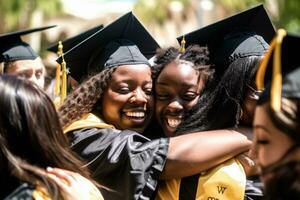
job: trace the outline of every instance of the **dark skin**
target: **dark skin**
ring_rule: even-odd
[[[169,137],[172,137],[178,126],[184,118],[184,113],[192,108],[198,101],[200,93],[204,86],[204,82],[201,78],[201,74],[192,67],[192,63],[185,61],[180,60],[176,60],[165,66],[165,67],[159,75],[155,86],[156,90],[156,119],[163,129],[165,134]]]
[[[153,105],[152,96],[152,81],[150,68],[146,65],[128,65],[124,66],[119,66],[112,75],[112,79],[109,84],[103,96],[102,107],[102,113],[105,122],[109,123],[121,130],[127,129],[136,131],[142,133],[144,129],[148,124],[151,118]],[[237,154],[247,150],[250,146],[251,142],[247,140],[244,136],[234,131],[229,130],[221,131],[210,131],[191,134],[174,137],[170,139],[167,159],[164,170],[160,177],[161,179],[165,179],[188,176],[204,171],[232,157]],[[184,93],[186,95],[192,94],[191,88],[197,94],[201,91],[200,85],[196,84],[196,88],[189,83]],[[206,150],[214,145],[214,150],[206,153]],[[183,70],[187,67],[186,64],[181,67]],[[193,68],[187,68],[194,73]],[[197,75],[196,82],[200,83]],[[145,114],[143,118],[142,112]]]
[[[102,114],[103,118],[107,123],[115,125],[115,127],[121,130],[129,129],[140,133],[144,133],[143,132],[150,122],[152,116],[152,112],[154,104],[153,100],[152,91],[152,86],[151,71],[149,66],[144,64],[138,65],[125,65],[118,67],[112,75],[111,81],[103,96],[102,107]]]

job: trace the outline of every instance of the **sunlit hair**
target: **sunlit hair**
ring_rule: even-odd
[[[182,122],[178,128],[177,133],[180,134],[193,131],[201,131],[215,129],[219,129],[231,127],[236,127],[239,123],[242,106],[246,93],[248,89],[247,85],[252,85],[257,68],[262,56],[249,56],[251,57],[240,58],[231,63],[221,77],[217,77],[206,85],[204,90],[196,105],[191,110],[189,113],[189,118]],[[221,112],[222,116],[219,116]]]
[[[2,75],[0,78],[0,162],[1,195],[5,190],[4,186],[9,189],[15,184],[12,180],[20,181],[24,181],[35,185],[40,184],[46,187],[53,199],[60,199],[61,195],[56,184],[48,179],[45,173],[45,168],[49,166],[56,167],[77,172],[89,179],[89,173],[86,168],[83,168],[84,163],[79,160],[69,148],[68,141],[64,134],[60,125],[59,119],[54,106],[50,98],[37,86],[29,81],[18,78],[14,76]]]
[[[102,96],[110,81],[113,73],[117,67],[111,67],[113,68],[106,69],[97,74],[92,76],[87,80],[81,84],[70,94],[68,96],[64,103],[61,106],[58,111],[63,128],[67,126],[73,122],[81,118],[85,114],[87,114],[93,111],[98,111],[96,112],[101,113],[101,109],[100,105],[101,105]]]

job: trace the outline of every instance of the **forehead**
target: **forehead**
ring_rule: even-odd
[[[18,60],[13,62],[7,70],[9,72],[19,71],[28,70],[40,70],[44,68],[44,66],[40,58],[36,58],[35,60]]]
[[[195,70],[192,66],[192,63],[178,60],[170,63],[165,66],[158,77],[157,80],[158,83],[164,83],[170,81],[174,83],[190,82],[195,84],[195,80],[197,83],[199,75],[199,71]]]
[[[149,66],[145,64],[138,64],[136,65],[122,65],[118,67],[117,67],[116,71],[112,74],[112,80],[117,80],[126,78],[127,79],[129,78],[133,80],[148,80],[146,81],[152,80],[151,77],[151,70]]]

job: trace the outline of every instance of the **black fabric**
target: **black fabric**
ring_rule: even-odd
[[[33,60],[37,58],[38,56],[36,52],[30,47],[30,45],[25,42],[22,41],[21,36],[32,33],[44,30],[55,27],[56,26],[47,26],[45,27],[36,28],[30,29],[22,30],[14,32],[2,34],[0,34],[0,62],[11,62],[19,60]]]
[[[246,182],[245,195],[245,200],[259,200],[263,199],[263,185],[258,176],[255,176],[247,178]]]
[[[200,174],[197,174],[192,176],[186,177],[181,179],[180,185],[179,196],[179,200],[191,200],[196,199],[198,183],[199,177],[200,179]]]
[[[126,65],[145,64],[150,66],[150,65],[146,57],[141,53],[139,49],[134,43],[129,40],[125,39],[118,39],[109,43],[103,50],[104,51],[96,51],[92,56],[88,64],[88,72],[92,72],[94,71],[99,72],[105,69],[121,65]]]
[[[159,177],[164,167],[166,161],[169,141],[168,137],[151,141],[145,137],[132,131],[121,131],[113,129],[100,129],[94,128],[92,129],[84,129],[68,133],[71,143],[71,148],[88,162],[89,167],[93,173],[93,177],[100,183],[112,191],[102,189],[101,192],[104,198],[112,200],[115,199],[129,200],[136,199],[150,199],[156,188]]]
[[[222,74],[229,64],[239,58],[251,56],[260,56],[264,54],[268,48],[268,44],[275,35],[275,30],[263,6],[260,5],[235,15],[222,20],[184,35],[187,46],[191,44],[198,44],[201,46],[208,46],[210,53],[211,60],[216,66],[216,74]],[[178,42],[182,41],[183,35],[177,38]]]
[[[26,183],[24,183],[21,185],[12,192],[11,194],[4,198],[4,200],[33,200],[33,196],[32,195],[35,189],[34,187]]]
[[[154,56],[159,45],[133,14],[132,12],[129,12],[97,32],[83,39],[80,37],[77,38],[77,45],[75,46],[65,53],[64,58],[70,70],[70,74],[75,80],[80,81],[85,77],[92,73],[99,72],[103,69],[109,67],[126,64],[144,64],[146,59],[148,59]],[[62,58],[57,60],[61,64]],[[120,42],[120,40],[126,40],[127,42]],[[130,40],[130,44],[125,44],[129,42]],[[126,49],[124,46],[128,45]]]

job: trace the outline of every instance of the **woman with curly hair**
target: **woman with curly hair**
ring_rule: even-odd
[[[0,181],[1,188],[0,199],[78,199],[87,198],[103,199],[98,189],[92,184],[89,172],[87,168],[83,167],[83,163],[69,148],[67,139],[63,133],[55,108],[51,100],[36,84],[32,84],[29,80],[25,80],[15,77],[17,76],[2,75],[0,78]]]
[[[65,54],[65,59],[74,70],[74,66],[79,67],[78,63],[87,67],[87,73],[92,72],[96,74],[83,83],[72,93],[68,97],[59,110],[63,126],[72,143],[72,149],[89,162],[89,166],[92,171],[94,177],[112,191],[103,191],[103,197],[110,199],[148,199],[152,196],[159,179],[187,176],[203,171],[247,149],[249,144],[245,138],[234,131],[228,130],[210,133],[205,132],[171,138],[162,138],[151,140],[142,135],[151,121],[153,110],[153,103],[151,69],[146,56],[153,56],[158,45],[132,14],[129,13],[87,39]],[[201,153],[211,146],[215,147],[213,151]],[[116,31],[122,23],[126,23],[121,31]],[[218,146],[221,142],[225,144],[222,147]],[[139,37],[132,33],[139,32]],[[76,55],[83,57],[81,61]],[[117,34],[112,38],[111,33]]]
[[[264,59],[259,68],[257,75],[257,84],[260,89],[264,89],[264,72],[266,68],[273,69],[273,76],[271,84],[267,86],[259,98],[255,112],[254,124],[253,125],[255,135],[254,139],[256,158],[261,169],[261,179],[264,183],[266,199],[274,200],[293,199],[300,199],[300,150],[299,146],[300,142],[300,69],[300,63],[298,57],[298,51],[300,43],[300,37],[287,34],[284,30],[279,30],[271,45],[270,50]],[[281,49],[281,54],[275,54]],[[285,76],[282,78],[281,71]]]

